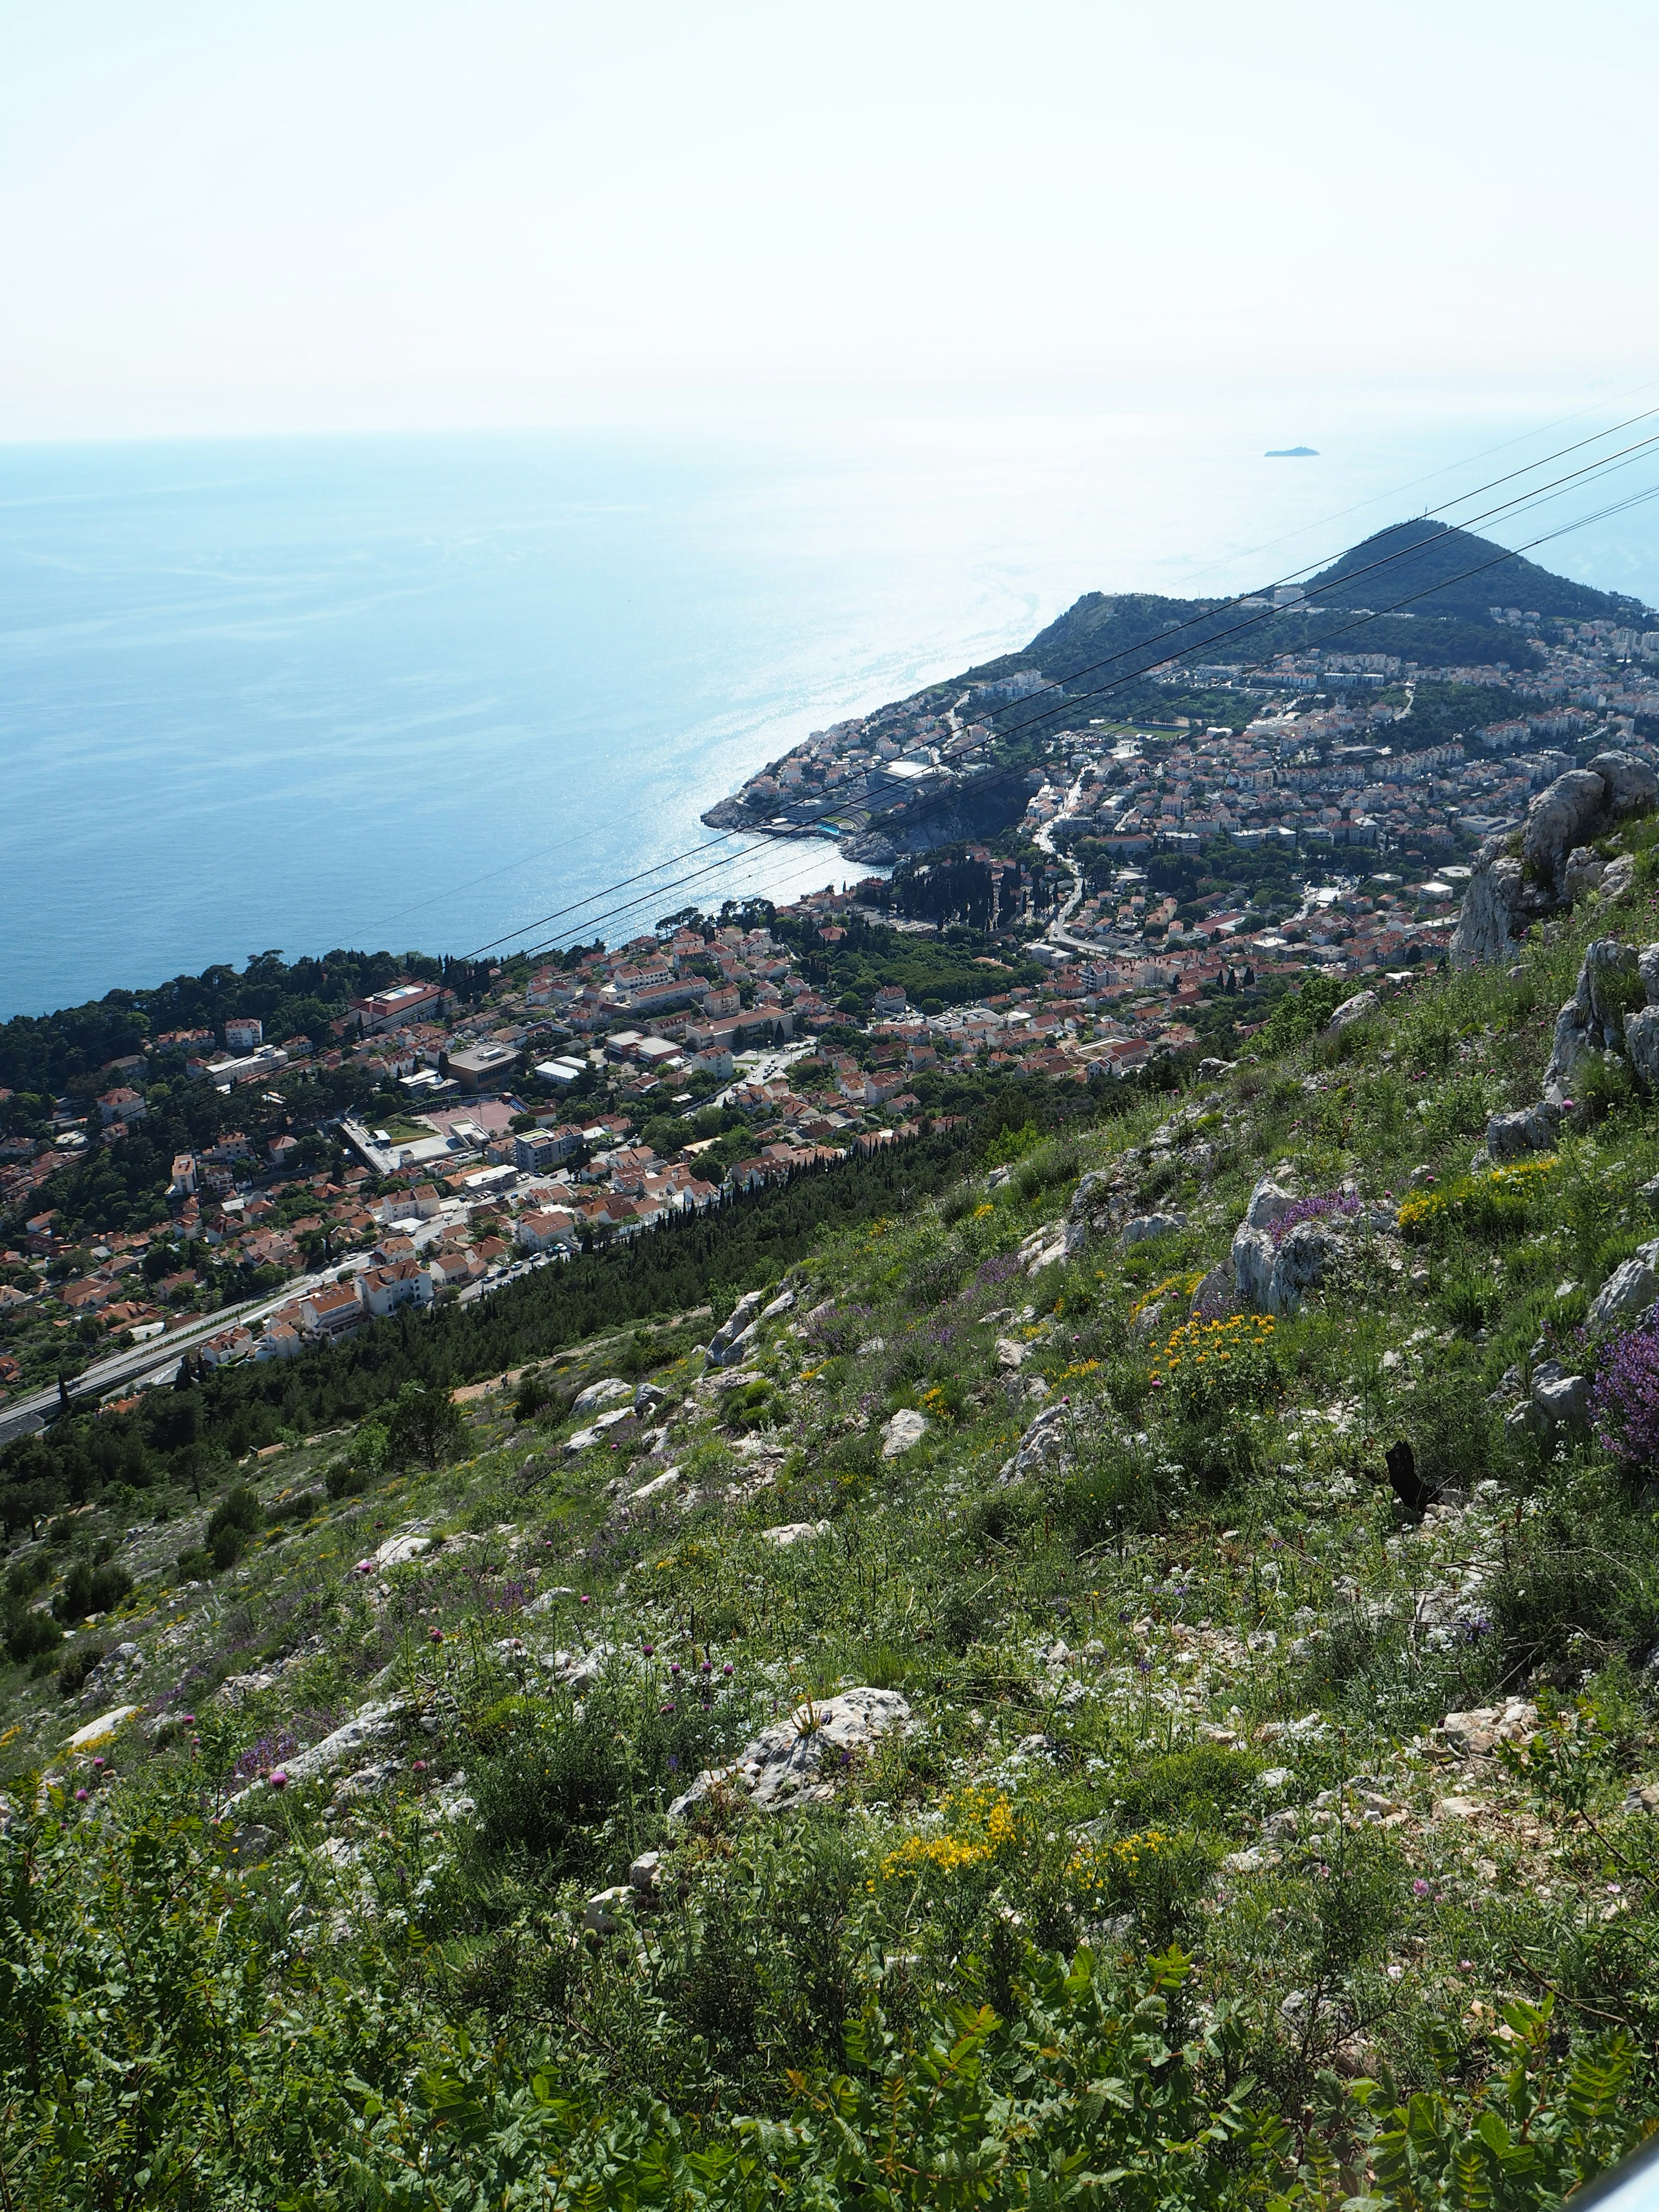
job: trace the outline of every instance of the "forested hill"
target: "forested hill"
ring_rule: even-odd
[[[1520,631],[1492,616],[1493,607],[1516,606],[1548,619],[1604,620],[1644,629],[1659,619],[1635,599],[1573,582],[1474,534],[1421,519],[1397,524],[1359,543],[1309,580],[1302,606],[1274,611],[1228,599],[1179,599],[1144,592],[1086,593],[1018,652],[968,672],[977,681],[1032,668],[1067,685],[1073,696],[1108,697],[1172,657],[1188,665],[1213,662],[1260,664],[1314,647],[1395,654],[1425,666],[1488,665],[1522,671],[1543,665],[1543,657]]]
[[[1490,608],[1500,605],[1578,622],[1602,619],[1646,628],[1655,618],[1640,601],[1571,581],[1482,537],[1427,519],[1393,526],[1358,544],[1309,580],[1308,597],[1330,606],[1383,608],[1409,599],[1416,612],[1491,623]]]

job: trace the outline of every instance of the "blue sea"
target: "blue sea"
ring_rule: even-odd
[[[43,1011],[274,947],[291,957],[340,945],[465,953],[491,944],[626,936],[679,905],[758,892],[780,898],[854,874],[831,846],[715,840],[699,812],[804,733],[1022,643],[1085,590],[1218,591],[1259,585],[1571,440],[1594,422],[1547,430],[1540,410],[1409,421],[1064,416],[835,422],[743,436],[580,432],[0,448],[1,1016]],[[1588,580],[1659,598],[1659,508],[1647,507],[1540,550],[1535,557]],[[1633,477],[1496,529],[1509,544],[1639,486]],[[1314,444],[1316,459],[1267,459],[1267,447]]]

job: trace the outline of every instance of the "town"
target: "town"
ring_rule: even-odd
[[[708,817],[879,845],[888,868],[793,902],[673,915],[627,943],[512,958],[455,984],[431,961],[317,1012],[315,1032],[271,1034],[256,1013],[156,1032],[51,1094],[0,1091],[0,1429],[29,1425],[71,1387],[118,1408],[179,1370],[294,1357],[394,1313],[478,1298],[528,1271],[638,1237],[661,1222],[916,1136],[960,1109],[967,1084],[1121,1080],[1165,1060],[1218,1065],[1246,1053],[1282,998],[1306,983],[1403,989],[1443,960],[1479,846],[1517,827],[1534,793],[1608,744],[1652,762],[1659,716],[1659,631],[1492,606],[1486,626],[1527,658],[1434,665],[1305,645],[1266,665],[1175,661],[1150,672],[1143,719],[1063,719],[1073,693],[1030,668],[931,691],[811,737]],[[1000,790],[1001,829],[936,840],[973,817],[970,790]],[[1319,624],[1292,594],[1273,618]],[[155,1144],[166,1129],[200,1132],[185,1150]]]

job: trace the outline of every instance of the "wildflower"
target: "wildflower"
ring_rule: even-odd
[[[106,1764],[103,1756],[96,1756],[92,1762],[94,1771],[101,1771]]]
[[[642,1656],[648,1659],[654,1656],[654,1645],[647,1643],[642,1645]]]
[[[422,1759],[417,1758],[412,1763],[412,1771],[417,1774],[426,1772],[428,1763]]]
[[[1463,1959],[1459,1961],[1459,1970],[1467,1972],[1472,1972],[1475,1971],[1474,1962],[1467,1959]]]
[[[660,1713],[665,1716],[672,1715],[677,1708],[672,1700],[662,1705],[659,1710]]]
[[[588,1605],[591,1601],[590,1596],[584,1594],[579,1597],[579,1603],[583,1606]]]
[[[1413,1884],[1413,1894],[1420,1899],[1430,1894],[1430,1885],[1421,1879],[1416,1879]]]
[[[187,1713],[182,1716],[182,1719],[185,1725],[193,1727],[196,1721],[196,1716],[192,1713]]]
[[[436,1625],[430,1626],[428,1632],[429,1641],[434,1644],[441,1644],[443,1640],[443,1632]]]
[[[1402,1978],[1404,1970],[1402,1966],[1397,1963],[1389,1965],[1386,1971],[1389,1978],[1396,1982]]]
[[[82,1802],[87,1800],[88,1793],[84,1787],[77,1787],[74,1794],[76,1802]]]
[[[713,1662],[706,1657],[700,1664],[700,1672],[706,1674],[712,1673]]]
[[[1622,1886],[1617,1882],[1607,1882],[1607,1893],[1612,1896],[1617,1896],[1622,1893]]]
[[[725,1676],[731,1677],[733,1673],[733,1667],[732,1662],[728,1662],[724,1663],[723,1673]]]
[[[270,1787],[279,1791],[286,1788],[289,1778],[285,1769],[280,1766],[272,1770],[269,1778]]]

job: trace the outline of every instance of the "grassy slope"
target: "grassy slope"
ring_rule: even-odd
[[[1000,1188],[982,1176],[912,1215],[823,1236],[756,1362],[764,1381],[721,1401],[684,1358],[659,1369],[681,1491],[629,1511],[614,1497],[629,1447],[565,1453],[575,1386],[617,1370],[620,1339],[550,1362],[533,1389],[471,1395],[463,1448],[437,1470],[375,1473],[373,1439],[329,1438],[262,1471],[266,1500],[305,1491],[355,1451],[369,1487],[272,1530],[213,1586],[167,1590],[166,1559],[194,1530],[149,1530],[129,1547],[140,1584],[116,1630],[144,1651],[137,1698],[174,1725],[112,1738],[103,1771],[55,1749],[82,1710],[19,1704],[4,1741],[21,1803],[44,1766],[63,1784],[8,1839],[6,1959],[46,1961],[35,1991],[8,1984],[11,2165],[41,2203],[99,2203],[110,2172],[189,2171],[169,2202],[289,2202],[550,2203],[553,2170],[606,2174],[594,2202],[632,2202],[689,2149],[678,2186],[727,2202],[797,2190],[805,2202],[947,2202],[950,2160],[980,2161],[985,2202],[1028,2202],[1030,2163],[1122,2164],[1145,2201],[1221,2203],[1285,2186],[1319,2197],[1471,2201],[1484,2174],[1507,2203],[1543,2202],[1659,2117],[1655,1821],[1626,1798],[1658,1771],[1659,1557],[1651,1503],[1593,1446],[1509,1445],[1489,1397],[1542,1337],[1571,1349],[1590,1290],[1650,1231],[1636,1192],[1659,1166],[1652,1109],[1619,1103],[1507,1206],[1451,1210],[1414,1242],[1378,1238],[1274,1338],[1243,1384],[1185,1413],[1164,1347],[1196,1275],[1222,1256],[1258,1175],[1288,1162],[1304,1189],[1401,1193],[1419,1165],[1455,1182],[1493,1109],[1535,1097],[1553,1019],[1595,921],[1584,915],[1520,970],[1425,982],[1374,1024],[1024,1158]],[[698,1768],[803,1701],[858,1682],[902,1690],[915,1724],[851,1763],[828,1810],[764,1819],[720,1809],[677,1832],[659,1893],[605,1941],[580,1935],[583,1902],[669,1835],[662,1808]],[[1123,1254],[1109,1235],[1028,1279],[1011,1259],[1095,1167],[1129,1208],[1185,1211],[1183,1231]],[[408,1700],[391,1736],[316,1786],[264,1791],[203,1826],[224,1794],[377,1695]],[[975,2100],[969,2047],[927,2110],[889,2082],[896,2158],[881,2172],[883,2034],[921,2080],[956,2003],[1004,2017],[981,2056],[1004,2106]],[[1540,1704],[1543,1729],[1525,1766],[1455,1760],[1436,1723],[1514,1692]],[[1467,2131],[1522,2061],[1547,2088],[1533,2168]],[[1039,1377],[1072,1406],[1068,1462],[1003,1483]],[[1449,1500],[1412,1528],[1380,1480],[1382,1450],[1403,1434]],[[1420,2107],[1425,2181],[1406,2187],[1382,2116],[1414,2087],[1444,2097]],[[546,1662],[602,1638],[630,1654],[578,1707]],[[114,2070],[75,2094],[90,2131],[73,2141],[51,2111],[54,2053],[77,2073],[97,2050]],[[442,1540],[418,1561],[365,1577],[352,1563],[414,1522]],[[798,2134],[746,2136],[755,2165],[726,2165],[734,2116],[793,2113]],[[902,1405],[929,1416],[921,1444],[884,1461],[879,1425]],[[840,2133],[814,2101],[814,2069],[843,2067],[853,2033]],[[1659,936],[1647,887],[1616,918],[1633,942]],[[1039,1959],[1083,1947],[1095,1978],[1058,1981]],[[1202,2156],[1159,2150],[1213,2113],[1218,2137]],[[780,1550],[763,1528],[822,1519],[828,1534]],[[1103,2073],[1129,2083],[1125,2113],[1079,2091]],[[390,1756],[396,1768],[337,1798],[338,1775]],[[119,2062],[161,2024],[149,2071]]]

